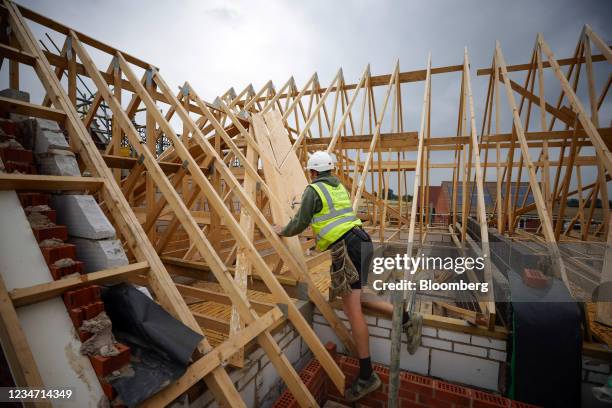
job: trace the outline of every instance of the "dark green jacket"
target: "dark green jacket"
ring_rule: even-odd
[[[323,204],[318,194],[311,186],[307,186],[303,193],[299,210],[281,232],[280,235],[289,237],[297,235],[304,231],[309,226],[314,215],[322,210]],[[313,182],[324,182],[334,187],[338,186],[340,184],[340,180],[335,176],[331,174],[331,171],[320,172],[319,175]]]

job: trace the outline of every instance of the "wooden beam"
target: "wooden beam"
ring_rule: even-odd
[[[38,105],[6,97],[0,96],[0,111],[8,113],[15,113],[28,116],[32,116],[40,118],[47,119],[63,124],[66,119],[66,114],[59,110]]]
[[[60,295],[67,291],[94,284],[106,284],[124,281],[130,277],[139,274],[146,274],[149,270],[149,266],[147,262],[137,262],[137,263],[85,274],[78,276],[40,284],[25,288],[19,288],[13,289],[10,293],[10,297],[15,307],[19,307],[43,301]]]
[[[0,277],[0,341],[13,378],[17,387],[22,387],[39,388],[44,387],[44,385],[25,335],[21,327],[18,316],[4,285],[4,281]],[[50,403],[31,404],[31,406],[40,406],[51,407]]]
[[[6,173],[0,173],[0,190],[41,190],[46,191],[61,190],[65,191],[76,190],[86,190],[90,192],[95,192],[101,188],[104,183],[104,179],[93,177],[59,176],[37,175]]]

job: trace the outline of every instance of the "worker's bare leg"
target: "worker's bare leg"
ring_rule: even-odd
[[[343,309],[348,318],[356,345],[359,358],[365,358],[369,357],[369,336],[367,324],[361,308],[361,289],[353,289],[351,293],[342,298],[343,304]]]

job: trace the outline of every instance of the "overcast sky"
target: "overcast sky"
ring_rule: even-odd
[[[500,40],[507,64],[526,63],[530,57],[537,32],[541,32],[558,57],[572,56],[582,25],[589,24],[608,44],[612,39],[612,0],[572,1],[563,0],[529,1],[468,0],[456,1],[275,1],[244,0],[206,1],[20,0],[19,3],[159,67],[167,82],[174,88],[188,80],[205,99],[210,100],[233,85],[238,92],[251,82],[257,90],[271,78],[278,89],[293,74],[300,88],[316,70],[323,86],[329,84],[339,67],[343,68],[347,82],[356,82],[367,63],[371,64],[373,75],[390,73],[398,57],[402,71],[424,69],[428,52],[432,54],[433,67],[462,64],[464,46],[468,47],[472,69],[472,77],[479,129],[485,96],[487,77],[476,77],[475,69],[490,66],[495,40]],[[433,135],[451,135],[455,131],[460,77],[445,81],[434,76],[433,88],[432,131]],[[422,107],[417,100],[407,104],[408,130],[418,130],[418,116]],[[423,95],[420,87],[414,95]],[[34,30],[39,36],[43,30]]]
[[[343,67],[347,81],[355,81],[367,63],[371,63],[373,74],[390,72],[396,59],[400,58],[402,70],[423,69],[429,51],[435,66],[461,64],[464,46],[468,47],[473,67],[489,66],[495,39],[500,40],[507,63],[527,62],[537,33],[541,31],[556,53],[563,56],[572,53],[582,26],[587,23],[606,40],[612,39],[612,1],[499,1],[495,0],[467,1],[307,1],[260,1],[256,0],[198,1],[21,0],[19,3],[160,67],[168,82],[177,85],[188,79],[205,97],[210,98],[233,85],[237,90],[252,82],[256,88],[271,78],[278,87],[293,74],[300,85],[317,71],[323,84],[328,83],[339,67]]]

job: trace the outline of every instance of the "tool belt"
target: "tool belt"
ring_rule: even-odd
[[[350,285],[356,282],[360,279],[359,274],[348,254],[345,239],[340,239],[330,246],[331,256],[332,261],[330,267],[331,285],[329,291],[329,300],[331,301],[338,296],[342,297],[351,293],[352,289]]]

